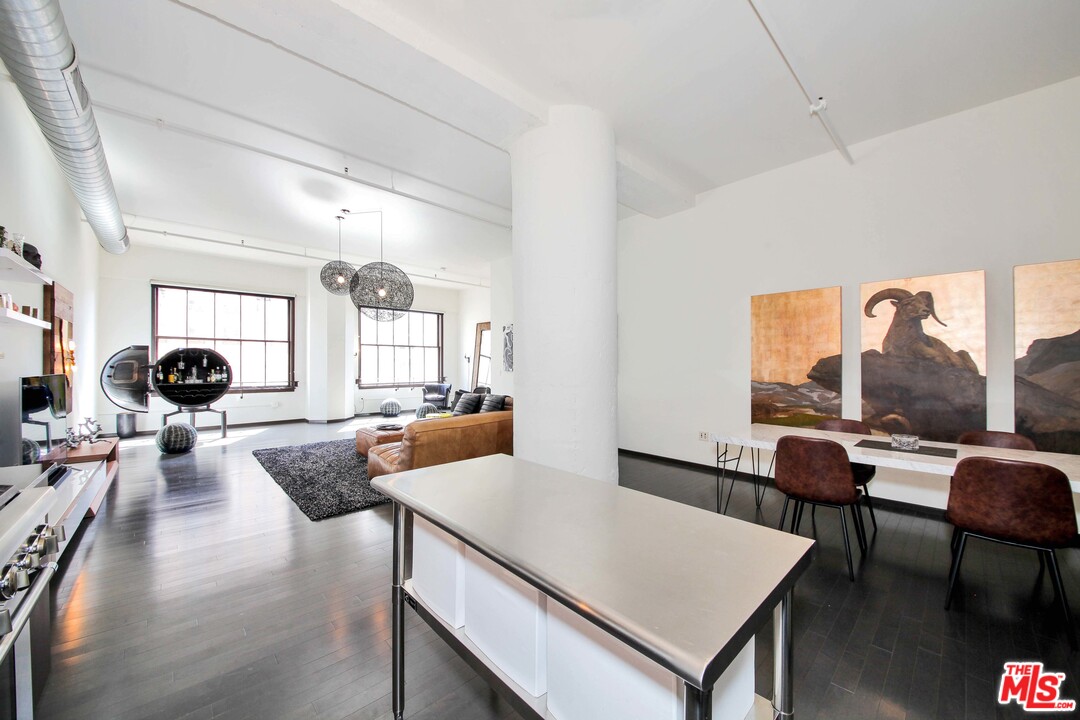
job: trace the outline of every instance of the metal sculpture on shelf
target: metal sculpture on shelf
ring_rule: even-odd
[[[341,223],[344,218],[343,214],[336,216],[338,223],[338,259],[327,262],[320,271],[320,281],[323,287],[332,294],[342,296],[350,293],[350,282],[356,271],[351,264],[341,259]],[[349,212],[343,209],[343,213]]]

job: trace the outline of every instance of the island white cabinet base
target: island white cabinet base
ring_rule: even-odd
[[[524,717],[542,720],[729,720],[793,717],[791,608],[794,583],[808,565],[812,541],[502,455],[378,477],[372,485],[395,501],[392,604],[392,704],[394,720],[405,718],[405,607],[409,606]],[[754,636],[773,618],[774,688],[771,701],[753,695]]]

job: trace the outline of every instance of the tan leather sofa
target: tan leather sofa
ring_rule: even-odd
[[[372,478],[387,474],[499,453],[513,455],[513,410],[495,412],[471,414],[448,418],[424,419],[406,426],[402,442],[376,445],[368,451],[368,477]]]

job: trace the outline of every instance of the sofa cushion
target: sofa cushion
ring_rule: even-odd
[[[399,462],[402,446],[401,442],[374,445],[369,451],[367,456],[368,462],[367,472],[369,480],[379,476],[399,471]]]
[[[479,412],[483,413],[500,411],[504,410],[505,396],[500,395],[486,394],[483,398],[482,404]]]
[[[464,393],[456,404],[453,410],[453,416],[459,416],[469,414],[478,413],[483,399],[482,395],[471,393]]]

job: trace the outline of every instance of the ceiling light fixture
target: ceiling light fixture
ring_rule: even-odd
[[[329,292],[335,295],[347,295],[350,291],[350,282],[356,272],[354,266],[341,260],[341,223],[344,218],[342,214],[335,217],[338,222],[338,260],[327,262],[321,270],[320,275],[321,284]],[[349,212],[343,209],[342,213]]]
[[[383,261],[383,218],[382,211],[368,211],[379,215],[380,253],[380,260],[365,265],[358,269],[351,279],[349,289],[352,302],[366,316],[380,322],[387,322],[402,318],[411,307],[414,297],[414,290],[410,279],[401,269]]]
[[[810,92],[803,76],[798,73],[783,49],[774,29],[767,20],[765,15],[754,0],[747,0],[774,47],[776,49],[809,105],[809,112],[811,117],[816,117],[840,154],[849,165],[855,163],[846,145],[840,137],[827,114],[827,103],[824,96],[816,96]]]

